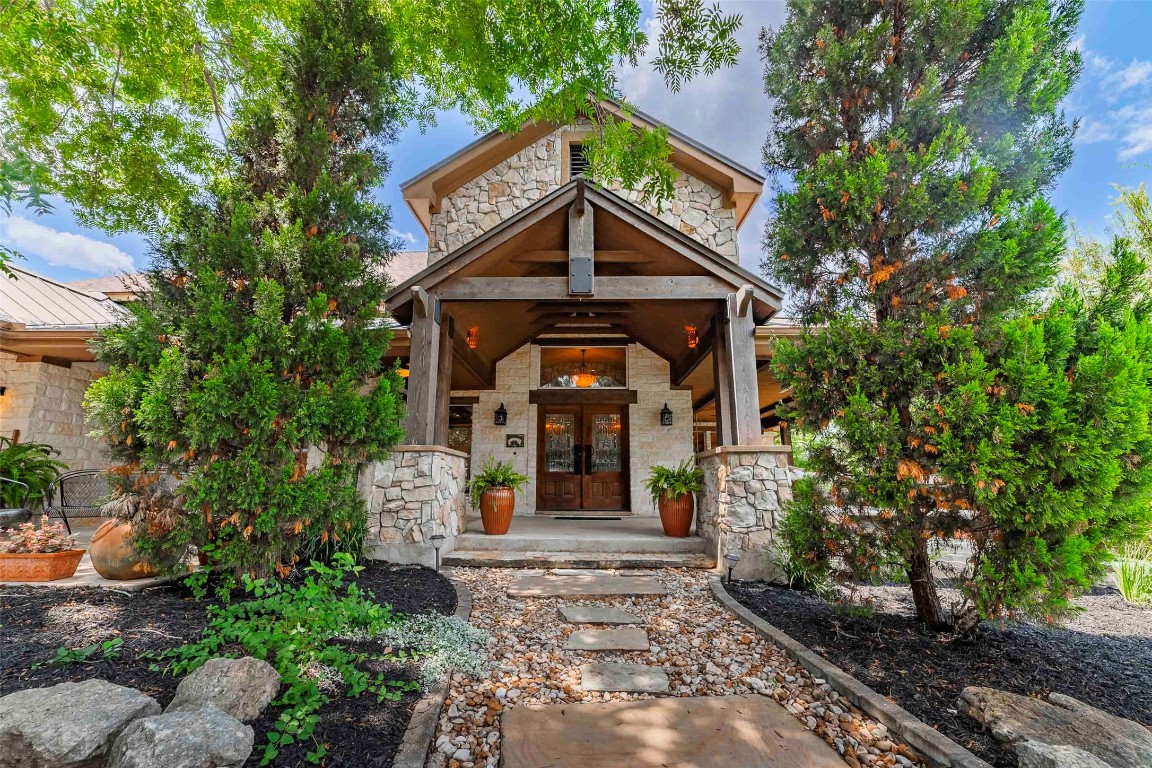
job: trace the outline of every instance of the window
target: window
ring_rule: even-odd
[[[585,176],[588,166],[588,160],[585,154],[582,143],[573,142],[568,145],[569,153],[569,179],[574,179],[581,176]]]
[[[622,388],[627,386],[626,369],[626,347],[595,347],[581,348],[541,347],[541,369],[540,386],[544,388]]]

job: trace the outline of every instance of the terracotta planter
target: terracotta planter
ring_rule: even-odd
[[[57,580],[73,576],[84,553],[83,548],[52,553],[24,554],[0,554],[0,582],[21,581],[29,581],[36,582]]]
[[[690,494],[683,494],[672,498],[666,493],[662,493],[658,501],[658,505],[662,526],[666,536],[680,538],[687,537],[690,532],[694,509],[694,496]]]
[[[485,533],[489,535],[503,535],[508,532],[513,515],[515,500],[515,492],[510,488],[494,488],[483,492],[480,503],[481,517]]]
[[[157,575],[157,570],[152,564],[137,553],[132,542],[132,524],[116,520],[108,520],[95,531],[89,546],[89,551],[94,569],[104,578],[112,580],[129,580],[149,577]]]

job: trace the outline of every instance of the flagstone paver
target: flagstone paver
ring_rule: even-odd
[[[647,651],[650,645],[648,635],[644,630],[636,628],[625,628],[621,629],[604,629],[576,630],[569,637],[564,646],[565,650],[603,651],[610,650],[633,651]]]
[[[506,710],[502,716],[503,768],[667,768],[739,766],[750,768],[843,768],[844,763],[837,754],[774,701],[754,694],[717,697],[688,697],[552,706],[524,706]]]
[[[640,693],[665,693],[669,687],[669,678],[662,668],[626,662],[601,662],[582,665],[579,669],[581,682],[580,686],[584,691],[597,692]]]
[[[558,597],[640,595],[662,596],[667,594],[667,590],[655,577],[623,577],[608,575],[578,575],[554,576],[525,574],[514,576],[507,590],[509,597]]]
[[[643,623],[643,619],[639,615],[611,607],[601,606],[563,605],[559,610],[562,620],[567,623],[576,624],[625,625]]]

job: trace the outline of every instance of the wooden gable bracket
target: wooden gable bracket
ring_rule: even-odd
[[[749,284],[744,284],[738,291],[735,296],[736,317],[744,317],[748,315],[751,303],[755,295],[755,287]]]
[[[593,207],[585,201],[585,180],[582,176],[576,182],[576,198],[569,210],[568,223],[569,257],[569,293],[575,295],[590,295],[594,293],[594,244]]]

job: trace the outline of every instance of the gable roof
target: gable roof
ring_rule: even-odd
[[[16,277],[0,276],[0,320],[30,330],[90,330],[108,326],[121,319],[124,310],[102,294],[94,295],[9,264]]]
[[[508,239],[515,233],[567,207],[576,200],[578,187],[583,186],[586,201],[598,208],[630,222],[647,235],[657,238],[693,260],[697,266],[731,285],[734,291],[747,284],[755,288],[754,301],[759,307],[758,315],[765,319],[779,311],[783,297],[779,290],[743,267],[739,263],[719,254],[637,206],[593,184],[580,179],[569,182],[409,278],[392,289],[386,297],[386,306],[390,312],[406,315],[404,309],[411,303],[413,287],[430,290]]]
[[[523,124],[516,134],[508,134],[497,130],[491,131],[455,153],[401,184],[404,199],[426,232],[430,232],[432,213],[439,212],[443,198],[515,154],[563,126],[550,123],[529,121]],[[662,122],[630,106],[625,110],[620,104],[605,99],[599,106],[615,116],[646,129],[658,127],[667,129],[672,150],[670,161],[673,166],[721,189],[726,207],[735,208],[737,228],[741,225],[763,191],[765,178],[760,174],[674,129]]]

